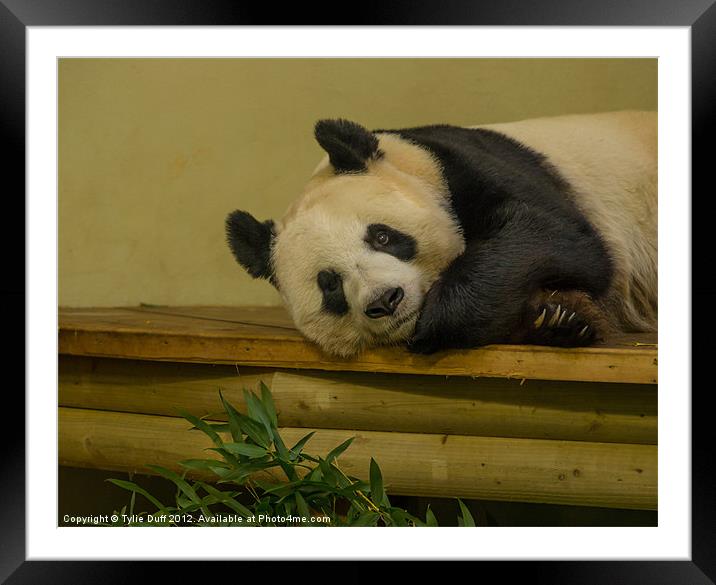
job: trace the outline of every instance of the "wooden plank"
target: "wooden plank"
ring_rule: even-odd
[[[61,354],[163,361],[176,361],[247,365],[264,367],[439,375],[501,377],[520,379],[614,382],[656,384],[658,377],[656,339],[655,335],[636,335],[611,339],[606,343],[586,348],[568,349],[537,346],[495,345],[473,350],[447,351],[428,356],[412,355],[403,348],[381,348],[367,351],[352,359],[340,359],[327,356],[292,328],[283,308],[190,307],[175,308],[59,309],[59,350]]]
[[[61,356],[59,362],[59,404],[63,406],[176,416],[179,409],[216,419],[222,419],[218,388],[239,410],[243,408],[242,388],[256,390],[260,379],[271,388],[282,425],[291,427],[335,428],[430,433],[654,444],[657,440],[657,397],[652,385],[530,381],[523,382],[502,379],[329,372],[314,370],[283,370],[215,365],[170,363]]]
[[[374,457],[381,467],[388,493],[394,494],[454,497],[643,509],[657,509],[657,450],[655,446],[545,440],[337,430],[319,430],[308,444],[307,452],[321,456],[350,436],[356,437],[350,448],[340,457],[339,465],[348,474],[367,479],[370,457]],[[156,464],[178,470],[177,461],[188,458],[205,457],[213,452],[203,450],[211,444],[201,432],[188,432],[188,423],[179,418],[66,408],[59,408],[59,464],[103,469],[147,472],[145,464]],[[281,432],[285,441],[290,444],[305,434],[307,429],[284,428]]]

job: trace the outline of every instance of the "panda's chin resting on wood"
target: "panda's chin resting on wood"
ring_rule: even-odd
[[[227,241],[236,259],[252,276],[269,280],[278,289],[299,330],[328,353],[348,357],[370,346],[406,344],[411,352],[428,353],[451,348],[472,348],[494,343],[538,344],[571,347],[593,344],[612,331],[654,331],[657,325],[657,253],[656,114],[652,112],[620,112],[547,118],[472,128],[439,125],[373,132],[346,120],[319,120],[314,135],[328,156],[320,163],[303,192],[280,220],[260,222],[244,210],[231,213],[226,222]]]

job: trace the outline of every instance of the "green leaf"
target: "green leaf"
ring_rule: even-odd
[[[132,482],[118,479],[107,479],[106,481],[110,482],[117,486],[129,491],[138,493],[146,498],[161,511],[166,510],[167,506],[164,505],[158,500],[144,489]]]
[[[414,517],[404,510],[399,508],[390,508],[388,512],[393,525],[395,526],[404,527],[410,526],[414,522]]]
[[[297,509],[299,515],[307,519],[311,517],[310,512],[307,504],[301,493],[297,491],[295,494],[295,498]]]
[[[226,477],[230,474],[234,472],[231,468],[223,467],[211,467],[210,469],[215,475],[221,479],[227,478]]]
[[[462,525],[468,527],[475,527],[475,522],[469,510],[463,502],[459,498],[457,499],[462,515],[460,519],[462,520]]]
[[[218,433],[219,432],[230,432],[230,425],[227,423],[223,423],[219,422],[221,423],[207,423],[212,429]],[[190,430],[200,430],[194,428]]]
[[[370,483],[371,500],[378,506],[382,505],[383,501],[386,497],[383,485],[382,475],[379,467],[376,461],[371,457],[369,473]]]
[[[266,494],[277,493],[283,491],[289,491],[300,486],[313,486],[322,488],[326,487],[322,482],[308,481],[305,479],[277,484],[272,485],[266,482],[259,480],[256,481],[257,485],[263,489]]]
[[[369,492],[369,487],[365,484],[361,484],[360,482],[356,482],[335,491],[335,493],[351,502],[364,502],[363,498],[356,492]]]
[[[304,480],[319,481],[323,480],[323,474],[321,470],[320,466],[317,466],[308,473],[304,478]]]
[[[301,453],[301,452],[308,440],[310,440],[315,433],[315,431],[312,431],[299,440],[290,450],[294,457],[294,459],[298,457]]]
[[[437,520],[432,510],[431,509],[429,504],[428,504],[426,512],[426,525],[430,527],[437,527],[438,525]]]
[[[203,504],[201,499],[189,483],[184,479],[174,472],[161,466],[153,465],[148,465],[146,466],[164,477],[170,480],[194,503],[200,506]],[[210,511],[207,509],[201,508],[207,516],[211,515]]]
[[[294,481],[298,479],[298,475],[294,467],[290,462],[280,459],[279,458],[278,462],[280,466],[286,475],[289,481]]]
[[[275,405],[273,401],[271,393],[269,389],[263,381],[260,381],[261,401],[272,425],[276,430],[278,427],[278,423],[276,410]]]
[[[238,457],[223,447],[211,447],[206,450],[211,450],[216,452],[220,454],[224,460],[223,463],[221,460],[217,460],[218,464],[226,466],[235,467],[245,462],[244,458]]]
[[[267,432],[263,426],[247,416],[237,413],[238,414],[242,429],[254,442],[268,449],[271,443],[271,437]]]
[[[228,417],[228,425],[234,442],[243,442],[242,433],[238,412],[224,397],[220,389],[219,391],[220,399]]]
[[[247,407],[249,418],[262,424],[269,438],[273,439],[273,434],[271,422],[269,415],[266,411],[264,406],[259,399],[254,393],[244,389],[244,397]]]
[[[351,437],[329,452],[329,453],[326,457],[326,462],[330,463],[344,452],[351,444],[354,441],[355,437]]]
[[[353,489],[365,492],[369,492],[370,488],[370,484],[367,482],[353,478],[348,478],[354,481],[355,482],[350,485],[354,488]]]
[[[224,504],[242,516],[246,518],[253,516],[253,513],[247,508],[235,500],[231,493],[219,490],[208,484],[199,481],[199,485],[220,502]]]
[[[368,511],[359,514],[357,518],[352,521],[351,526],[375,526],[380,517],[379,513]]]
[[[189,469],[204,471],[208,470],[213,472],[216,467],[228,468],[227,464],[217,459],[187,459],[179,462],[180,465]]]
[[[192,501],[184,494],[180,491],[176,497],[176,502],[179,507],[184,511],[190,511],[190,508],[192,508]],[[194,509],[198,504],[194,503]]]
[[[271,482],[260,478],[256,478],[252,481],[262,490],[267,492],[287,485],[285,482],[280,483]]]
[[[287,462],[291,460],[290,454],[285,445],[278,431],[278,429],[274,429],[273,434],[273,441],[279,456],[283,460]]]
[[[231,453],[248,456],[250,458],[256,458],[266,456],[269,452],[263,447],[249,444],[241,442],[243,443],[224,443],[223,448]]]
[[[323,475],[324,481],[332,488],[343,487],[339,485],[339,480],[340,476],[325,460],[321,459],[319,461],[319,465]]]
[[[256,472],[278,466],[278,462],[260,461],[255,461],[253,462],[242,463],[227,473],[222,475],[218,483],[223,483],[230,482],[241,483],[248,477]]]
[[[198,429],[207,434],[218,447],[222,447],[223,441],[214,429],[208,423],[189,413],[180,410],[181,415]]]

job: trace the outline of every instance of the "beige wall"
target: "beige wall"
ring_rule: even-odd
[[[657,109],[657,60],[557,59],[553,60],[471,59],[428,60],[292,59],[143,60],[63,59],[59,66],[59,299],[62,306],[101,306],[150,304],[279,304],[279,297],[266,281],[252,281],[233,260],[224,242],[223,223],[228,211],[245,208],[261,219],[282,215],[322,155],[312,136],[312,125],[322,117],[346,117],[370,127],[397,127],[439,122],[467,125],[514,120],[545,115],[625,109]]]

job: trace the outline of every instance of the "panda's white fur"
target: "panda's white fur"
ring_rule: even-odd
[[[350,356],[364,347],[405,340],[412,332],[424,295],[446,265],[463,251],[464,244],[459,227],[447,204],[445,188],[429,156],[411,147],[406,151],[403,163],[392,161],[391,153],[406,147],[397,139],[387,135],[379,140],[386,156],[371,164],[368,175],[350,174],[334,174],[326,159],[319,166],[301,196],[275,225],[276,239],[272,251],[272,261],[280,293],[298,329],[329,353]],[[385,223],[410,234],[418,243],[418,254],[412,262],[406,263],[392,256],[375,252],[364,245],[363,240],[366,224]],[[316,274],[327,267],[343,274],[343,288],[352,311],[345,315],[335,316],[322,310],[322,295],[316,284]],[[391,319],[371,320],[355,307],[364,307],[377,293],[389,286],[400,286],[405,292],[405,299]]]
[[[626,331],[655,331],[657,326],[657,244],[657,112],[625,111],[597,114],[561,116],[482,126],[504,134],[546,156],[549,161],[571,185],[577,204],[606,242],[615,265],[615,275],[606,299],[616,326]]]
[[[367,162],[365,172],[336,173],[327,157],[320,163],[299,198],[290,207],[284,217],[274,223],[270,256],[274,280],[299,331],[329,353],[347,357],[369,346],[405,342],[413,332],[426,293],[450,263],[465,251],[462,227],[451,206],[450,194],[439,160],[426,150],[394,133],[376,133],[381,156]],[[655,330],[657,322],[657,130],[655,112],[618,112],[612,113],[564,116],[477,127],[499,132],[543,155],[568,183],[577,206],[603,239],[614,264],[613,278],[603,301],[611,325],[622,330]],[[417,243],[417,255],[409,263],[371,249],[364,241],[366,225],[373,223],[387,224],[412,236]],[[350,308],[346,315],[335,315],[322,309],[322,294],[316,283],[317,272],[329,268],[341,273],[345,297]],[[393,316],[379,319],[366,318],[362,308],[388,287],[401,287],[406,295]]]

